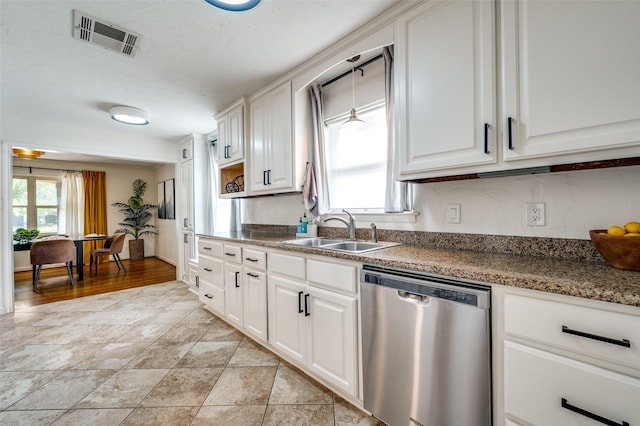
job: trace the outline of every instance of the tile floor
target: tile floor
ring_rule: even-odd
[[[378,421],[362,412],[241,334],[206,310],[183,283],[171,282],[21,309],[13,313],[0,316],[0,419],[2,425],[240,425],[381,425]]]

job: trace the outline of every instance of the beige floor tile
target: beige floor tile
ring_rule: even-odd
[[[8,411],[0,412],[0,424],[4,426],[44,426],[49,425],[57,418],[63,414],[66,410],[31,410],[27,411]]]
[[[15,371],[23,368],[23,366],[33,362],[42,356],[55,350],[57,346],[55,345],[39,345],[9,346],[5,347],[3,342],[3,346],[0,350],[0,369],[4,371]]]
[[[181,323],[188,322],[190,323],[193,322],[201,324],[205,324],[212,325],[220,319],[214,315],[210,312],[205,309],[201,306],[194,310],[181,321]]]
[[[336,426],[346,426],[350,425],[369,426],[385,426],[384,423],[360,410],[340,397],[336,395],[334,407],[335,415],[335,422]]]
[[[119,426],[190,426],[197,413],[198,407],[161,407],[159,408],[136,408]]]
[[[62,373],[62,371],[20,371],[16,372],[4,372],[0,373],[0,410],[5,409],[26,395],[32,392],[53,379]]]
[[[190,367],[194,368],[215,367],[222,367],[226,366],[238,346],[239,342],[196,342],[187,354],[177,363],[177,367]]]
[[[228,325],[222,321],[218,321],[211,325],[210,327],[204,335],[200,339],[200,341],[214,342],[215,341],[240,341],[243,339],[243,335],[237,331],[232,327]]]
[[[33,342],[31,341],[43,332],[43,328],[31,325],[25,325],[21,324],[15,326],[4,324],[0,328],[0,341],[3,348],[28,344]]]
[[[69,370],[64,372],[38,389],[24,397],[9,408],[15,410],[67,409],[72,407],[79,401],[98,387],[107,379],[115,373],[111,370]]]
[[[208,426],[212,425],[221,426],[261,426],[267,405],[249,405],[239,406],[235,406],[204,406],[200,409],[191,426]]]
[[[276,371],[276,367],[227,367],[223,372],[205,401],[204,405],[253,405],[266,404],[268,401]]]
[[[278,369],[269,401],[269,404],[333,404],[333,393],[296,369],[286,363],[282,362],[278,365]]]
[[[273,353],[267,350],[246,336],[240,344],[229,362],[228,366],[277,366],[279,362],[279,358]]]
[[[223,370],[222,368],[186,368],[184,369],[173,369],[166,375],[140,404],[141,407],[184,406],[195,406],[200,407],[220,376]]]
[[[146,349],[150,343],[110,343],[105,345],[73,366],[72,369],[120,369]]]
[[[71,368],[79,362],[91,356],[101,349],[105,345],[96,343],[92,343],[84,344],[76,343],[74,344],[50,345],[52,350],[22,365],[20,369],[27,370],[61,370]]]
[[[134,410],[131,408],[117,408],[113,409],[79,409],[69,410],[53,422],[51,426],[76,426],[80,425],[103,426],[109,426],[118,425]]]
[[[177,342],[194,342],[199,340],[209,328],[211,324],[200,324],[196,322],[187,322],[183,320],[159,337],[158,341]]]
[[[173,368],[186,354],[193,346],[196,342],[174,343],[160,342],[151,344],[146,350],[131,361],[125,368]]]
[[[143,324],[132,326],[129,331],[114,340],[117,342],[138,343],[147,342],[151,343],[156,340],[163,334],[172,327],[172,324]]]
[[[334,426],[334,414],[332,405],[269,405],[266,410],[264,420],[262,424],[266,426],[270,425],[275,426]]]
[[[129,369],[119,371],[80,401],[74,408],[113,408],[136,407],[144,398],[162,379],[170,371],[166,369]]]

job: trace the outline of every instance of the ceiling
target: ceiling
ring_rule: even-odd
[[[231,13],[215,9],[202,0],[79,0],[75,1],[55,0],[0,0],[1,37],[0,64],[0,105],[3,119],[18,118],[33,122],[44,116],[48,121],[71,126],[88,126],[97,131],[130,133],[134,131],[147,138],[178,141],[190,133],[206,134],[217,128],[213,115],[244,95],[250,95],[310,58],[398,2],[408,0],[264,0],[253,12]],[[136,55],[130,57],[72,38],[72,19],[74,9],[142,35]],[[150,115],[150,125],[141,127],[121,124],[109,119],[108,110],[111,105],[127,105],[145,109]],[[71,155],[59,154],[66,160],[74,160]]]

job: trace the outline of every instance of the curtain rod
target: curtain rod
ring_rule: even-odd
[[[29,173],[31,174],[32,173],[32,169],[49,170],[57,171],[70,172],[82,172],[79,170],[64,169],[54,168],[41,167],[33,166],[28,166],[14,165],[11,167],[18,168],[24,168],[29,169]]]
[[[374,57],[368,60],[355,68],[345,72],[322,84],[321,87],[324,87],[333,83],[349,75],[356,70],[360,70],[363,72],[362,68],[366,66],[383,58],[382,54],[379,55]]]

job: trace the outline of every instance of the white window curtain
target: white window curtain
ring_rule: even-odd
[[[62,184],[59,224],[59,232],[70,235],[82,235],[84,231],[84,190],[83,177],[81,172],[73,171],[65,171],[63,175]]]
[[[388,144],[387,167],[386,195],[385,200],[385,212],[390,213],[395,213],[408,211],[412,211],[413,207],[413,188],[411,184],[395,180],[395,174],[397,165],[396,160],[398,154],[394,138],[394,101],[393,84],[394,76],[393,53],[393,46],[387,46],[383,48],[383,56],[385,64],[385,95],[387,118],[387,136]]]

